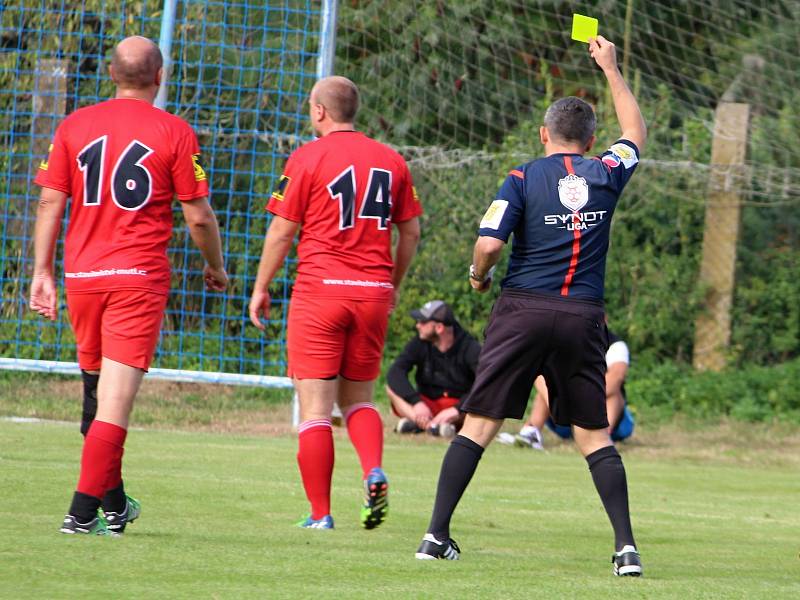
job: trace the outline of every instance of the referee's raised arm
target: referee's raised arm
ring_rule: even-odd
[[[647,128],[636,99],[627,85],[617,66],[616,49],[613,43],[601,36],[589,39],[589,51],[592,57],[603,71],[609,84],[618,120],[622,131],[621,137],[635,143],[641,155],[647,136]]]

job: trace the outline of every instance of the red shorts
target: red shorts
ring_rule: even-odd
[[[67,293],[67,306],[78,349],[78,362],[82,370],[100,370],[102,357],[147,371],[156,348],[167,299],[166,295],[140,290],[119,290],[91,293]]]
[[[287,327],[288,375],[300,379],[326,379],[339,375],[352,381],[368,381],[378,378],[390,309],[389,302],[355,299],[340,299],[306,295],[293,295],[290,304]]]
[[[444,396],[434,399],[432,399],[420,394],[420,401],[429,408],[433,416],[434,416],[446,409],[457,406],[459,403],[459,398]],[[392,412],[397,416],[401,416],[395,409],[392,405]]]
[[[457,406],[459,403],[459,399],[445,396],[434,399],[432,399],[420,394],[421,401],[430,409],[433,416],[434,416],[446,409]]]

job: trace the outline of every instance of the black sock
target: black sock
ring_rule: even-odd
[[[104,512],[112,512],[120,514],[125,511],[127,504],[127,500],[124,489],[124,482],[121,481],[117,487],[107,491],[102,500],[102,507]]]
[[[449,528],[451,516],[470,481],[476,469],[483,452],[484,448],[462,435],[457,435],[451,443],[442,463],[433,512],[428,532],[433,534],[440,541],[449,539]]]
[[[79,523],[86,524],[93,520],[97,515],[98,508],[100,507],[101,499],[76,491],[74,494],[70,509],[69,514],[76,518]]]
[[[626,475],[622,459],[614,446],[607,446],[596,451],[586,457],[595,486],[602,501],[615,533],[615,546],[617,552],[625,545],[635,545],[630,519]]]
[[[91,424],[95,417],[97,409],[97,388],[99,379],[99,375],[89,373],[85,370],[81,370],[81,375],[83,382],[83,407],[81,427],[80,428],[81,434],[85,437]]]

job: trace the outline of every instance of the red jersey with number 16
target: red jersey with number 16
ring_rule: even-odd
[[[355,131],[337,131],[329,134],[296,150],[288,159],[284,172],[266,208],[271,213],[302,224],[298,253],[298,266],[294,292],[337,298],[391,299],[392,291],[391,276],[393,265],[391,250],[391,223],[407,221],[421,214],[422,209],[413,186],[412,178],[404,159],[391,148]]]
[[[74,112],[61,123],[56,132],[47,160],[41,163],[35,184],[61,191],[72,197],[69,225],[65,241],[64,262],[66,289],[73,293],[105,291],[123,289],[140,289],[167,294],[170,286],[170,269],[166,251],[172,232],[172,202],[175,197],[184,202],[208,196],[208,182],[199,161],[200,151],[195,133],[186,122],[139,99],[112,99]]]

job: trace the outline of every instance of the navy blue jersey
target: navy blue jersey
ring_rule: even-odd
[[[480,224],[479,235],[494,237],[507,242],[510,235],[514,236],[507,274],[501,285],[505,288],[514,288],[578,298],[603,299],[605,264],[609,241],[611,219],[620,194],[637,167],[639,151],[635,144],[621,138],[599,157],[585,158],[577,154],[554,154],[528,163],[510,172]]]

